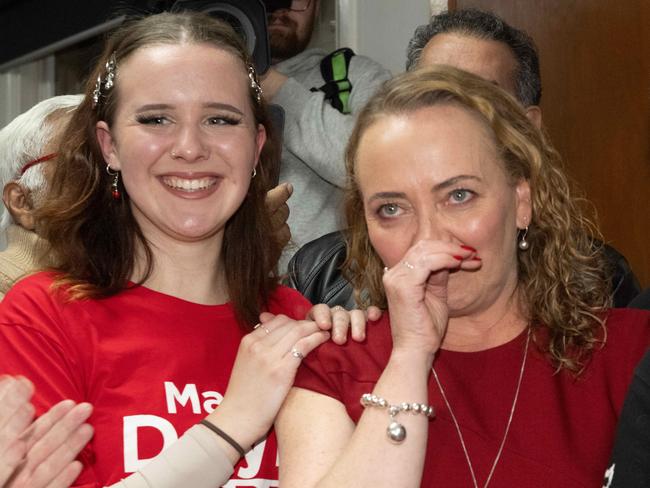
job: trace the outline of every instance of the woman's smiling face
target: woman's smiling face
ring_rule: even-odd
[[[252,110],[248,76],[244,64],[231,53],[208,44],[160,44],[138,49],[118,66],[114,89],[117,93],[117,107],[111,128],[104,122],[98,122],[97,134],[106,162],[115,170],[119,170],[136,219],[147,238],[162,234],[177,240],[194,241],[222,235],[226,223],[240,206],[249,188],[252,171],[257,163],[265,138],[264,128],[256,123]]]
[[[391,267],[400,262],[408,249],[420,240],[436,240],[463,244],[475,248],[483,263],[479,270],[452,272],[449,279],[448,302],[451,317],[483,310],[496,301],[500,294],[513,292],[517,281],[517,227],[524,228],[530,220],[530,204],[529,185],[525,180],[513,183],[508,179],[489,128],[475,115],[457,105],[445,104],[419,109],[413,112],[382,116],[367,129],[361,138],[355,160],[357,180],[362,195],[370,241],[385,265]]]

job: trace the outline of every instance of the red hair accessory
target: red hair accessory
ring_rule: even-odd
[[[46,155],[36,159],[28,162],[21,167],[20,172],[20,176],[24,175],[25,172],[31,167],[44,162],[48,161],[57,157],[57,153],[53,153]]]

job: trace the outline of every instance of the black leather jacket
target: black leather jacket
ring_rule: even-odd
[[[633,308],[637,308],[645,310],[650,310],[650,288],[646,288],[631,301],[628,305],[628,307]]]
[[[347,309],[356,308],[354,299],[352,286],[343,276],[340,269],[346,257],[346,245],[341,232],[333,232],[308,243],[299,249],[289,262],[288,269],[289,286],[293,287],[314,304],[325,303],[331,306],[340,305]]]
[[[352,286],[343,276],[340,269],[346,257],[346,247],[342,232],[333,232],[308,243],[298,250],[290,262],[288,272],[289,285],[297,290],[313,303],[325,303],[331,306],[339,305],[348,309],[355,308]],[[604,250],[606,258],[612,269],[613,298],[615,307],[624,307],[641,292],[640,285],[624,256],[610,246],[605,245]]]

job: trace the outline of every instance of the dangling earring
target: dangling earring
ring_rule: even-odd
[[[518,248],[522,251],[527,251],[529,248],[529,243],[526,238],[528,233],[528,226],[526,226],[519,240],[518,244]]]
[[[254,166],[252,173],[252,177],[250,178],[255,178],[257,173],[256,170],[256,169]]]
[[[106,169],[107,173],[114,178],[111,185],[111,193],[114,200],[119,200],[121,196],[119,189],[119,171],[113,170],[107,163]]]

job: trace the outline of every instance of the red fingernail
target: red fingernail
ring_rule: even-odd
[[[451,256],[455,259],[459,261],[463,261],[464,258],[462,256],[456,255]]]
[[[479,256],[475,256],[471,258],[471,260],[478,261],[482,261],[482,260]]]
[[[472,252],[476,252],[478,251],[474,248],[470,246],[466,245],[460,245],[461,248]]]

